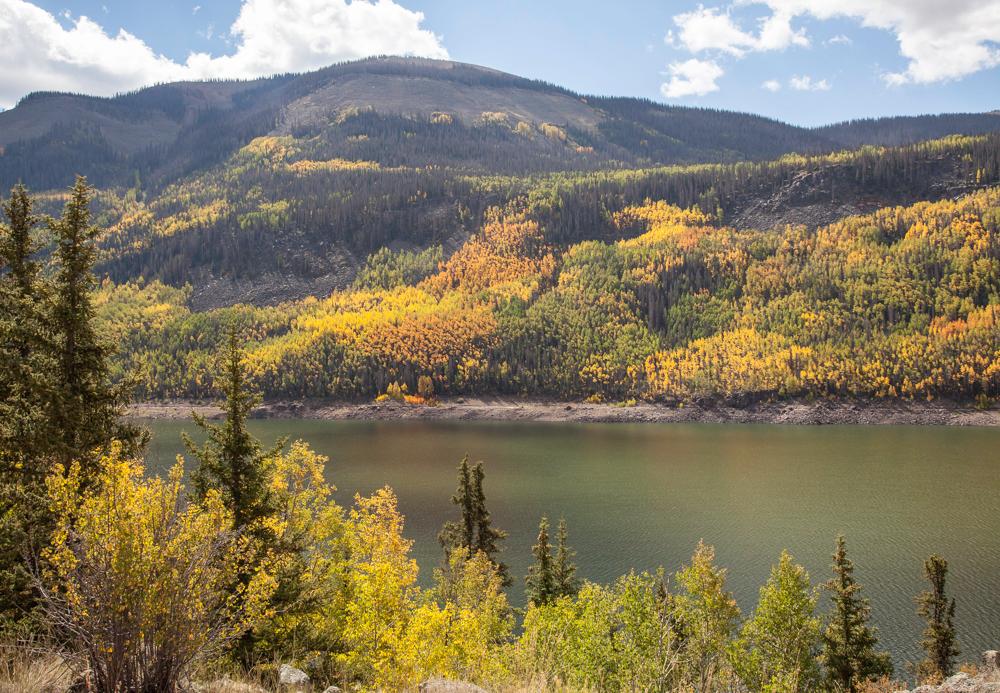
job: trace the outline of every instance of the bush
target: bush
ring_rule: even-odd
[[[89,683],[97,691],[173,691],[191,665],[220,649],[245,631],[260,615],[274,589],[274,580],[261,568],[255,569],[243,588],[237,576],[248,570],[256,551],[249,539],[227,530],[233,523],[219,496],[211,491],[202,504],[185,503],[180,458],[167,479],[143,479],[142,465],[124,456],[117,442],[100,462],[101,471],[93,487],[81,487],[80,468],[75,462],[68,472],[59,467],[47,480],[48,498],[57,520],[51,546],[42,554],[45,569],[38,581],[43,607],[54,628],[68,635],[71,647],[87,662]]]

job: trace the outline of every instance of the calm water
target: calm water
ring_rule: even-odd
[[[783,547],[808,569],[815,584],[827,579],[835,534],[845,532],[858,575],[870,597],[883,644],[900,661],[916,658],[921,622],[914,611],[914,596],[924,588],[920,567],[925,556],[936,551],[950,561],[949,588],[958,599],[957,618],[962,653],[972,659],[1000,642],[1000,430],[933,427],[803,427],[677,424],[670,425],[276,421],[254,421],[251,428],[267,442],[284,433],[305,440],[332,460],[327,471],[342,503],[388,483],[396,490],[424,581],[440,557],[435,533],[454,512],[449,500],[455,485],[455,467],[464,453],[486,462],[486,492],[496,525],[510,532],[504,557],[517,577],[510,597],[523,604],[522,584],[540,515],[566,516],[582,577],[606,582],[625,572],[665,566],[671,572],[687,560],[699,538],[715,546],[719,563],[729,568],[729,584],[746,614]],[[149,422],[155,436],[150,452],[154,468],[164,469],[181,449],[179,432],[195,428],[188,422]]]

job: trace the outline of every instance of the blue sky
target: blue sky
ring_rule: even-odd
[[[0,106],[10,107],[25,92],[38,89],[67,89],[91,93],[112,93],[152,82],[188,77],[250,76],[266,72],[308,69],[337,60],[384,52],[449,57],[555,83],[582,92],[646,97],[663,102],[751,111],[805,126],[878,115],[994,110],[1000,107],[1000,0],[741,0],[718,2],[630,0],[615,3],[560,0],[485,2],[481,0],[381,0],[375,4],[344,0],[203,0],[192,2],[133,0],[0,0]]]

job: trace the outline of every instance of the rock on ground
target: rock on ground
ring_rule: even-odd
[[[310,683],[310,678],[306,673],[288,664],[282,664],[278,673],[279,684],[281,687],[304,688],[309,687]]]

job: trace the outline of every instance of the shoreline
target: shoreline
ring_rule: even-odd
[[[389,421],[482,421],[609,423],[751,423],[797,425],[909,425],[1000,426],[1000,408],[981,410],[970,404],[947,401],[913,402],[894,400],[837,400],[761,402],[739,407],[721,404],[686,404],[682,406],[642,402],[633,406],[506,397],[451,397],[442,399],[435,405],[414,405],[395,402],[372,403],[319,400],[266,402],[253,411],[251,417],[257,419],[291,419]],[[188,419],[193,411],[209,418],[221,418],[222,411],[217,405],[181,400],[136,402],[128,407],[128,417],[169,420]]]

